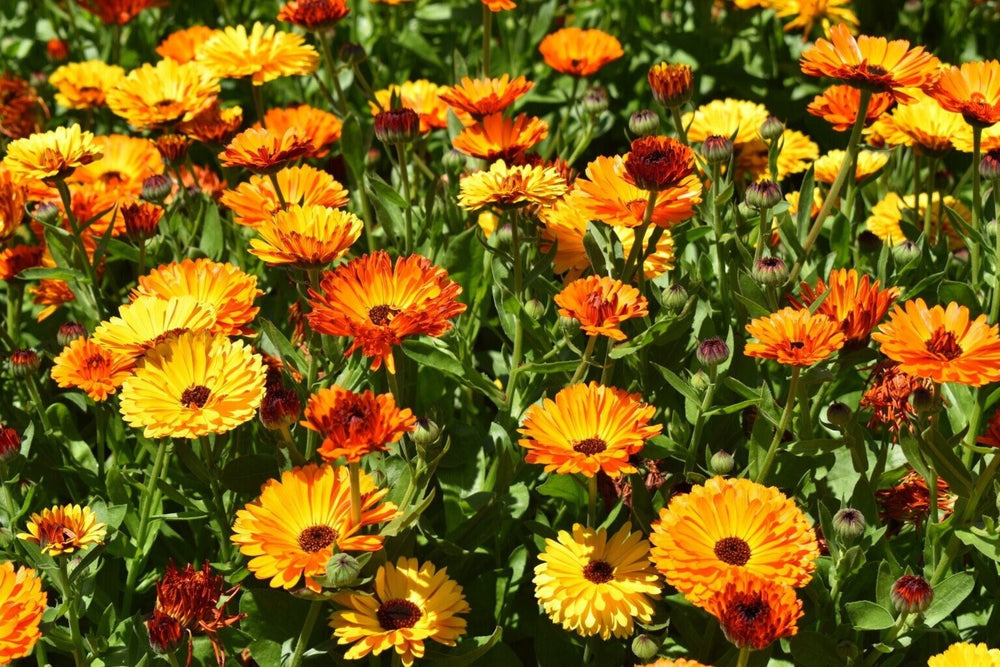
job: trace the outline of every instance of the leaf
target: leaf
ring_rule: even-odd
[[[205,254],[205,255],[213,260],[220,260],[225,248],[223,230],[217,206],[207,206],[200,235],[199,247]]]
[[[491,635],[474,637],[462,641],[445,657],[437,658],[438,653],[433,650],[426,651],[426,657],[430,660],[430,664],[436,667],[464,667],[475,664],[477,660],[490,651],[501,639],[503,632],[501,627],[497,626]]]
[[[970,594],[975,586],[975,579],[972,574],[965,572],[960,572],[946,579],[935,586],[934,591],[934,598],[931,604],[924,614],[924,621],[927,627],[932,627],[950,616],[955,610]]]
[[[89,283],[89,280],[84,273],[76,269],[60,267],[31,267],[23,270],[17,274],[17,277],[23,280],[48,279],[54,280],[77,281],[84,283]]]
[[[864,600],[846,603],[845,605],[853,626],[858,630],[883,630],[893,626],[894,620],[892,614],[885,608],[871,601]]]
[[[260,490],[262,485],[269,479],[277,476],[278,468],[274,454],[250,454],[233,460],[226,465],[221,472],[220,481],[225,488],[238,493],[252,495],[257,494]]]
[[[837,643],[834,637],[823,633],[807,631],[800,631],[789,640],[791,653],[797,664],[806,665],[813,667],[839,667],[843,664],[837,654]]]
[[[968,529],[956,530],[955,535],[963,544],[973,547],[994,561],[1000,561],[1000,535],[990,517],[984,517],[986,529],[973,526]]]
[[[537,487],[536,491],[542,495],[567,501],[582,506],[585,501],[586,493],[579,483],[570,475],[563,475],[555,474],[548,477],[544,483]]]
[[[260,329],[262,336],[262,342],[266,342],[270,344],[271,349],[283,362],[291,364],[293,368],[301,372],[307,367],[301,354],[270,320],[261,317],[257,319],[257,323]]]

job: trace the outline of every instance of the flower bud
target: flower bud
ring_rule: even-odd
[[[735,460],[732,454],[724,450],[720,450],[712,456],[710,463],[710,468],[713,473],[717,475],[727,475],[735,468]]]
[[[773,116],[769,116],[762,124],[759,130],[760,136],[767,141],[774,141],[781,137],[784,132],[785,126],[781,120]]]
[[[852,410],[845,404],[838,401],[833,401],[827,408],[827,420],[832,424],[839,427],[846,426],[850,421],[852,417]]]
[[[665,107],[670,108],[680,107],[691,99],[694,88],[692,68],[688,65],[678,64],[670,64],[663,62],[651,67],[647,77],[655,99]]]
[[[713,135],[706,138],[701,147],[701,155],[711,164],[717,164],[726,163],[731,159],[733,152],[733,146],[732,142],[728,137],[717,135]]]
[[[585,111],[595,116],[600,114],[607,110],[609,106],[608,96],[606,90],[602,87],[598,86],[590,89],[584,96],[582,100],[582,106]]]
[[[453,148],[446,151],[442,159],[442,163],[445,169],[449,173],[457,173],[464,169],[467,163],[466,156],[456,149]]]
[[[769,287],[777,287],[783,284],[787,280],[789,273],[788,269],[785,263],[780,257],[764,257],[755,263],[751,272],[754,279],[760,284]]]
[[[164,210],[157,205],[144,201],[137,201],[132,203],[121,206],[120,211],[123,217],[128,238],[135,244],[139,244],[156,235],[158,231],[158,226]]]
[[[540,319],[544,314],[546,309],[544,304],[537,299],[529,299],[524,305],[525,314],[530,318],[534,320]]]
[[[178,166],[185,160],[191,141],[186,136],[175,134],[166,134],[157,138],[154,142],[164,161],[169,166]]]
[[[863,515],[859,510],[852,508],[843,508],[836,513],[833,518],[833,525],[836,532],[839,537],[844,540],[851,540],[861,536],[865,531],[866,523]]]
[[[906,574],[899,578],[892,586],[890,596],[897,613],[920,613],[927,610],[934,598],[934,590],[922,576],[910,574]]]
[[[33,349],[16,349],[11,354],[8,360],[9,367],[13,376],[17,378],[25,378],[35,373],[40,366],[41,360],[38,354]]]
[[[906,240],[893,246],[892,251],[893,258],[897,266],[903,267],[920,258],[921,256],[921,249],[914,241]]]
[[[432,420],[425,418],[421,418],[417,420],[416,429],[409,435],[417,447],[425,448],[435,443],[440,439],[441,433],[441,428]]]
[[[934,395],[932,390],[922,387],[918,387],[910,394],[909,399],[910,404],[917,414],[925,414],[933,409],[934,401]]]
[[[757,211],[773,207],[782,201],[782,194],[779,185],[773,181],[768,179],[764,179],[748,185],[745,194],[745,201],[748,206]]]
[[[61,61],[67,59],[69,54],[68,46],[65,41],[57,38],[51,38],[46,44],[46,49],[49,56],[53,61]]]
[[[711,380],[705,372],[701,370],[697,370],[692,376],[690,382],[693,389],[700,393],[708,389],[711,384]]]
[[[65,347],[78,338],[82,338],[87,337],[88,333],[86,328],[80,323],[71,321],[65,323],[60,326],[56,334],[58,343],[60,347]]]
[[[280,383],[267,387],[259,409],[259,417],[264,427],[270,430],[279,430],[292,425],[297,421],[301,412],[301,403],[295,391],[285,388]]]
[[[0,463],[9,460],[18,454],[20,450],[21,441],[21,437],[17,430],[0,422]]]
[[[727,344],[720,338],[716,337],[712,337],[705,340],[700,343],[696,351],[696,357],[701,364],[707,367],[714,367],[726,361],[730,355],[730,351]]]
[[[57,205],[49,202],[43,202],[34,207],[30,214],[31,217],[42,224],[51,225],[58,225],[63,214]]]
[[[420,120],[418,114],[410,108],[391,109],[377,113],[374,122],[374,128],[375,136],[382,142],[389,145],[411,143],[420,136]]]
[[[639,659],[645,661],[653,659],[657,654],[659,650],[659,644],[649,636],[645,634],[639,634],[633,640],[631,644],[631,649],[634,655]]]
[[[688,299],[688,294],[684,288],[677,283],[666,288],[662,295],[662,299],[663,305],[673,311],[678,312],[682,310],[686,304]]]
[[[580,322],[576,318],[564,316],[560,316],[558,319],[558,325],[565,335],[572,336],[580,331]]]
[[[367,54],[364,48],[361,44],[353,43],[344,43],[339,50],[339,57],[341,61],[349,66],[357,65],[363,62],[367,58]]]
[[[651,110],[647,109],[642,109],[631,114],[629,121],[629,128],[631,133],[641,136],[655,135],[660,123],[660,120],[657,114]]]
[[[979,170],[981,178],[988,181],[1000,179],[1000,149],[995,149],[986,153],[982,158],[979,166]]]
[[[327,562],[326,567],[326,578],[328,583],[335,588],[341,588],[348,587],[355,582],[360,571],[361,567],[357,559],[346,553],[334,553]]]
[[[154,610],[153,615],[146,622],[150,645],[157,654],[165,654],[173,652],[180,644],[184,636],[185,630],[181,623],[165,612],[158,610]]]
[[[162,205],[165,200],[172,190],[172,182],[169,177],[164,174],[155,174],[145,179],[142,184],[141,195],[142,199],[152,203]]]

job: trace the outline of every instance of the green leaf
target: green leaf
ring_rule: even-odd
[[[950,616],[955,610],[971,593],[975,586],[975,577],[970,573],[962,572],[951,576],[935,586],[934,591],[934,598],[931,604],[924,614],[924,622],[927,627],[932,627]]]
[[[494,647],[501,639],[503,632],[501,627],[497,626],[491,635],[474,637],[462,641],[452,650],[447,654],[442,654],[432,649],[426,652],[426,657],[434,667],[464,667],[475,664],[478,659],[482,657]]]
[[[885,608],[871,601],[864,600],[846,603],[845,605],[853,626],[858,630],[883,630],[890,627],[895,623],[892,614]]]
[[[262,342],[268,343],[271,349],[266,351],[273,353],[285,363],[289,363],[300,372],[306,369],[306,364],[301,354],[269,319],[258,317],[257,322],[262,335]]]
[[[239,493],[251,495],[259,493],[262,485],[269,479],[277,476],[278,468],[274,454],[250,454],[233,460],[226,465],[221,472],[220,481],[226,489]]]
[[[586,500],[586,493],[579,483],[571,475],[553,474],[548,477],[544,483],[537,487],[536,491],[542,495],[567,501],[576,505],[582,506]]]
[[[54,280],[77,281],[83,283],[89,283],[89,280],[84,273],[76,269],[60,267],[31,267],[23,270],[17,274],[17,277],[23,280],[48,279]]]
[[[217,206],[207,205],[200,236],[199,247],[205,254],[205,255],[213,260],[219,260],[222,256],[225,248],[223,230]]]
[[[1000,536],[992,518],[984,516],[985,529],[973,526],[968,529],[956,530],[955,535],[963,544],[973,547],[992,560],[1000,562]]]

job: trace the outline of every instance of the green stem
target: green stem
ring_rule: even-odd
[[[405,144],[397,143],[396,148],[401,183],[403,191],[403,195],[406,205],[404,208],[404,219],[405,223],[404,232],[404,246],[402,250],[402,254],[407,254],[411,253],[413,249],[412,238],[412,214],[411,195]]]
[[[806,383],[800,383],[798,388],[799,420],[799,431],[798,435],[800,439],[812,439],[814,432],[813,427],[812,416],[810,408],[810,395]]]
[[[167,443],[170,441],[164,437],[158,444],[151,471],[148,479],[146,489],[141,498],[138,530],[136,534],[136,556],[130,561],[126,581],[122,613],[127,616],[131,611],[131,602],[140,571],[144,565],[148,554],[144,549],[150,524],[150,519],[154,506],[159,503],[160,493],[158,487],[159,480],[165,468]]]
[[[351,509],[351,515],[352,525],[356,527],[360,527],[362,519],[362,507],[360,483],[360,462],[349,462],[348,464],[350,487]]]
[[[982,128],[976,125],[972,125],[973,143],[972,170],[973,184],[973,211],[971,228],[979,233],[982,214],[981,189],[981,177],[979,169],[979,165],[981,158],[981,144]],[[980,271],[980,249],[978,243],[972,243],[969,248],[970,254],[972,285],[981,285],[982,278]]]
[[[326,30],[320,29],[315,31],[317,40],[320,44],[321,50],[328,74],[331,85],[337,93],[335,103],[339,114],[342,119],[346,116],[347,112],[346,100],[338,76],[338,68],[333,58]]]
[[[859,149],[861,135],[873,91],[861,89],[857,115],[847,146],[845,158],[817,216],[803,246],[803,252],[791,270],[786,284],[790,286],[795,285],[809,252],[816,241],[823,227],[825,221],[839,198],[840,193],[849,174],[853,178],[852,168]],[[808,206],[810,202],[806,202],[801,205]]]
[[[280,430],[282,437],[282,445],[288,450],[291,462],[295,466],[302,466],[307,464],[307,461],[297,447],[291,434],[288,424],[282,424]]]
[[[654,210],[657,198],[657,191],[651,190],[648,195],[642,221],[638,228],[634,228],[634,238],[632,247],[626,260],[623,269],[621,281],[626,284],[630,284],[635,271],[640,267],[640,257],[644,256],[644,243],[647,231],[651,223]]]
[[[588,336],[588,343],[581,357],[581,360],[571,379],[569,384],[572,385],[577,383],[584,377],[597,341],[598,336]]]
[[[98,296],[98,286],[95,271],[82,240],[82,232],[72,210],[72,200],[70,191],[64,179],[58,179],[54,183],[60,195],[66,217],[71,229],[73,245],[75,250],[74,254],[79,256],[78,263],[82,267],[87,278],[87,291],[95,307],[99,320],[103,320],[105,316],[103,306]]]
[[[45,405],[42,401],[38,387],[37,380],[32,374],[25,378],[25,383],[32,401],[37,411],[41,423],[47,435],[53,435],[53,431],[45,410]]]
[[[483,20],[482,55],[482,74],[484,78],[489,78],[491,69],[491,48],[492,16],[493,13],[486,4],[482,4]]]
[[[282,211],[287,209],[287,204],[277,178],[276,173],[272,172],[268,172],[268,177],[273,187]]]
[[[671,116],[676,133],[677,131],[678,139],[685,145],[689,144],[686,132],[683,123],[680,111],[680,107],[675,106],[670,108]]]
[[[78,607],[78,598],[75,590],[71,584],[68,573],[68,562],[69,556],[61,555],[57,557],[58,567],[55,571],[59,584],[60,591],[67,605],[67,614],[75,664],[79,667],[90,664],[80,629]]]
[[[754,261],[755,264],[763,258],[763,251],[768,239],[770,238],[769,213],[769,208],[763,208],[760,210],[758,238],[756,245]]]
[[[715,393],[717,388],[717,367],[711,366],[709,369],[709,384],[706,390],[701,403],[693,430],[691,440],[688,447],[688,454],[685,466],[685,472],[690,472],[694,467],[699,459],[698,452],[702,434],[706,421],[705,413],[709,410],[713,402]]]
[[[800,371],[800,367],[793,366],[787,399],[783,412],[771,443],[767,451],[764,462],[754,481],[760,484],[764,484],[774,462],[778,448],[782,440],[784,434],[790,423],[798,387]]]
[[[9,337],[15,344],[19,341],[20,333],[20,316],[22,308],[24,288],[24,284],[16,278],[7,282],[8,289],[7,298],[7,332]]]
[[[588,513],[587,526],[591,528],[595,528],[596,520],[597,494],[598,489],[597,484],[597,478],[596,473],[588,478]]]
[[[296,643],[289,667],[299,667],[307,647],[308,642],[322,607],[322,600],[314,600],[311,604]]]
[[[923,226],[924,232],[930,242],[931,239],[938,239],[938,230],[933,217],[934,210],[933,203],[933,196],[935,189],[935,175],[937,167],[937,159],[932,156],[929,159],[929,168],[926,180],[926,192],[927,194],[923,220]],[[916,200],[916,211],[919,212],[920,200]]]
[[[137,275],[141,277],[145,274],[146,259],[147,251],[146,247],[147,243],[147,239],[141,239],[138,244],[139,259],[138,260],[138,271]]]
[[[515,334],[511,365],[511,381],[521,364],[523,353],[523,328],[521,312],[525,302],[520,232],[520,220],[518,215],[512,215],[511,220],[511,254],[513,259],[514,291],[518,309],[515,321]],[[514,386],[508,387],[509,394],[513,397]]]
[[[231,557],[231,548],[228,536],[230,524],[221,487],[219,483],[220,472],[217,468],[210,444],[206,438],[198,438],[203,457],[211,478],[210,485],[212,496],[214,511],[220,532],[220,546],[222,559],[228,563]]]
[[[750,648],[747,646],[743,646],[745,647],[740,648],[740,651],[736,667],[747,667],[749,662],[750,652]]]
[[[726,286],[728,283],[727,270],[722,239],[724,232],[722,228],[718,204],[717,200],[721,185],[719,181],[721,177],[721,165],[714,162],[711,166],[711,182],[710,186],[712,225],[714,231],[715,243],[716,276],[718,277],[719,293],[721,297],[722,308],[725,322],[730,322],[729,305],[730,293]]]
[[[993,274],[994,272],[994,285],[992,297],[989,322],[995,325],[1000,317],[1000,179],[992,179],[992,195],[994,207],[994,216],[996,220],[996,226]],[[978,174],[978,165],[975,170]]]
[[[257,120],[263,124],[264,114],[264,109],[262,91],[262,85],[257,85],[251,82],[251,95],[257,118]]]

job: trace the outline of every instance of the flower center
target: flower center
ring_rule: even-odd
[[[412,602],[402,599],[392,599],[383,603],[376,612],[377,621],[384,630],[395,630],[414,627],[421,618],[422,614],[418,606]]]
[[[948,361],[956,358],[962,355],[963,351],[961,347],[958,343],[955,336],[951,331],[947,331],[944,327],[939,327],[925,343],[926,350],[940,360]]]
[[[573,450],[588,456],[592,456],[601,453],[607,449],[607,444],[604,440],[594,437],[580,441],[573,446]]]
[[[883,67],[879,65],[867,65],[866,69],[869,74],[877,76],[883,76],[887,74],[887,70]]]
[[[714,549],[714,553],[720,560],[728,564],[736,566],[743,566],[748,562],[751,556],[751,550],[747,542],[740,538],[734,537],[726,537],[716,542]]]
[[[378,305],[370,308],[368,315],[371,322],[377,326],[382,326],[390,323],[395,316],[402,311],[389,305]]]
[[[202,408],[210,397],[211,393],[209,388],[203,385],[193,385],[184,390],[181,397],[181,404],[185,407],[189,408],[193,407]]]
[[[791,341],[789,345],[790,345],[790,348],[795,349],[801,349],[805,347],[805,343],[800,341]]]
[[[298,536],[297,541],[302,550],[308,553],[315,553],[323,549],[336,541],[338,534],[336,530],[326,525],[316,525],[305,529]]]
[[[161,109],[172,106],[176,103],[174,100],[168,99],[164,99],[156,102],[154,106]]]
[[[97,369],[103,366],[104,362],[104,358],[100,354],[95,354],[88,358],[85,363],[86,366],[91,369]]]
[[[584,577],[589,581],[595,584],[607,583],[613,579],[614,568],[610,564],[605,561],[599,560],[588,562],[583,571]]]

